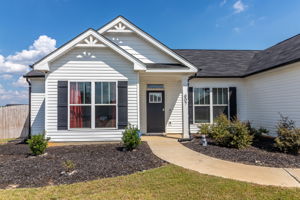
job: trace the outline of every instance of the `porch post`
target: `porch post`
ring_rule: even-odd
[[[185,138],[189,138],[189,127],[188,110],[188,76],[186,76],[182,78],[182,130],[183,134],[182,137]]]

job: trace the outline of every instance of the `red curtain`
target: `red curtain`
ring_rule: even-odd
[[[70,128],[82,128],[83,126],[83,111],[82,106],[70,106],[70,115],[71,113],[70,122]],[[78,88],[79,84],[77,83],[71,83],[70,86],[70,103],[73,104],[82,104],[81,97],[81,95],[79,87]]]

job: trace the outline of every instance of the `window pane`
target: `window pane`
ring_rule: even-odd
[[[200,91],[200,104],[204,104],[204,97],[205,99],[204,93],[204,89],[201,88]]]
[[[89,82],[71,82],[70,85],[70,103],[73,104],[90,104],[91,102],[91,83]]]
[[[95,103],[98,104],[115,104],[116,102],[116,83],[114,82],[96,82],[95,85]]]
[[[111,104],[115,104],[116,102],[116,83],[115,82],[111,82],[110,85],[110,102]]]
[[[209,88],[205,88],[205,104],[210,104],[210,95]]]
[[[91,106],[70,106],[70,128],[91,128]]]
[[[223,97],[222,96],[222,88],[218,88],[218,99],[217,104],[223,104],[222,101]]]
[[[217,88],[213,88],[213,104],[217,104],[217,100],[218,100],[217,96],[217,92],[218,92]]]
[[[95,109],[95,126],[96,128],[113,127],[113,128],[116,127],[116,106],[96,106]]]
[[[200,104],[200,98],[199,91],[200,89],[199,88],[195,88],[194,91],[194,104]]]
[[[103,82],[102,84],[102,88],[103,88],[102,92],[103,98],[102,96],[103,102],[101,103],[105,104],[109,104],[110,100],[108,99],[110,98],[109,95],[110,94],[109,90],[109,88],[110,90],[109,85],[110,87],[109,82]]]
[[[223,88],[223,104],[228,104],[228,88]]]
[[[214,122],[215,120],[219,115],[224,114],[227,116],[228,116],[228,106],[213,106],[213,118]]]
[[[209,106],[196,106],[194,107],[195,109],[195,123],[209,123],[210,121],[210,111]]]

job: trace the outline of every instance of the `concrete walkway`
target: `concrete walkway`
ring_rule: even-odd
[[[200,153],[194,151],[187,148],[178,142],[176,138],[155,136],[143,136],[143,140],[147,142],[155,155],[168,162],[185,168],[197,171],[201,173],[211,175],[232,179],[254,183],[264,185],[268,185],[288,187],[300,187],[300,169],[280,168],[263,167],[257,166],[248,165],[226,161],[210,157]]]

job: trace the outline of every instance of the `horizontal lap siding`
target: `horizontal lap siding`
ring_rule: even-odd
[[[195,79],[190,80],[190,87],[198,87],[202,88],[209,87],[220,87],[218,88],[225,87],[236,87],[237,91],[237,115],[240,120],[246,121],[247,119],[247,99],[246,95],[247,95],[245,84],[243,79],[237,78],[199,78]],[[194,133],[198,132],[199,128],[198,129],[198,124],[191,124],[190,126],[190,130],[193,134]]]
[[[34,135],[39,134],[43,134],[45,129],[45,84],[44,80],[40,79],[32,79],[31,82],[32,86],[31,93],[31,134]]]
[[[165,98],[165,117],[166,133],[182,133],[182,89],[181,82],[177,80],[171,80],[174,78],[166,77],[161,77],[158,76],[154,77],[147,77],[147,80],[140,78],[141,82],[140,89],[140,100],[141,108],[140,106],[141,120],[141,131],[146,134],[147,130],[147,100],[146,98],[147,84],[164,84]],[[156,80],[160,78],[160,81]],[[170,81],[165,81],[167,79]]]
[[[167,55],[162,51],[157,48],[134,33],[105,33],[105,35],[111,39],[114,42],[128,52],[145,63],[178,63],[174,59]]]
[[[295,64],[274,70],[251,76],[246,79],[248,104],[248,119],[252,122],[255,127],[264,127],[270,130],[270,135],[276,135],[276,124],[280,118],[279,113],[281,113],[285,116],[287,116],[296,121],[296,125],[300,126],[300,81],[300,63],[295,63]]]
[[[128,81],[128,122],[136,126],[138,124],[137,93],[137,73],[133,71],[133,64],[128,61],[111,50],[107,48],[76,48],[71,51],[51,64],[51,73],[48,74],[47,79],[47,117],[47,136],[52,138],[50,139],[54,141],[111,141],[120,140],[122,135],[122,130],[109,130],[79,131],[57,131],[57,84],[58,80],[88,80],[92,81],[97,80],[97,81],[108,80],[123,80]]]

